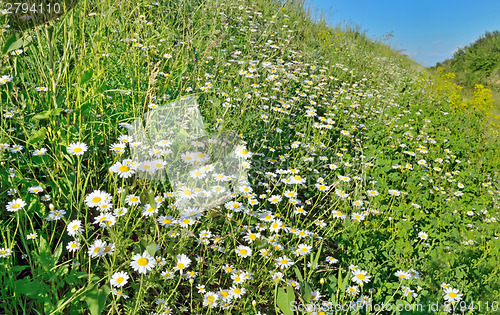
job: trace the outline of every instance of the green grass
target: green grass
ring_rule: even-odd
[[[351,305],[353,314],[368,314],[364,301],[379,305],[422,304],[423,313],[434,313],[431,305],[443,306],[453,296],[444,286],[456,289],[462,302],[448,306],[463,314],[495,314],[500,291],[498,223],[499,173],[498,135],[485,133],[484,114],[473,109],[458,111],[451,105],[447,90],[436,92],[436,80],[408,58],[366,38],[360,30],[329,27],[320,16],[314,17],[303,2],[241,1],[230,4],[215,0],[199,1],[82,1],[62,18],[23,34],[12,34],[7,27],[0,38],[1,59],[0,76],[11,76],[0,87],[0,201],[3,210],[0,214],[0,311],[15,314],[160,314],[168,310],[175,314],[293,314],[293,307],[331,308],[335,314],[346,314],[334,306]],[[236,187],[232,202],[215,207],[194,218],[180,217],[170,181],[150,181],[134,176],[124,178],[109,169],[114,165],[129,164],[131,142],[123,143],[131,122],[148,112],[153,103],[160,107],[187,96],[196,97],[206,130],[212,134],[234,132],[250,153],[247,185]],[[97,190],[110,194],[106,210],[99,210],[90,202]],[[144,274],[133,269],[141,254],[156,265]],[[175,268],[184,254],[191,261],[182,274]],[[123,287],[116,286],[117,272],[126,272],[128,279]],[[247,258],[236,254],[241,245],[252,249]],[[68,149],[76,143],[84,149],[81,156]],[[359,272],[367,276],[364,285],[356,285]],[[94,257],[94,247],[110,248]],[[291,267],[279,268],[284,260],[293,261]],[[98,224],[101,213],[109,224]],[[397,311],[374,311],[370,314],[385,314]],[[180,152],[174,143],[173,156]]]

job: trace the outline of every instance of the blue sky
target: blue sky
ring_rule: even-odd
[[[360,26],[362,30],[367,31],[368,36],[375,39],[379,39],[392,32],[393,38],[384,42],[396,50],[405,49],[404,53],[417,62],[425,66],[432,66],[436,63],[452,57],[454,51],[473,42],[487,31],[500,30],[500,0],[469,1],[457,0],[401,0],[397,1],[379,0],[306,0],[312,7],[314,12],[318,13],[321,8],[326,15],[328,23],[334,26],[340,23],[344,24],[350,22]]]

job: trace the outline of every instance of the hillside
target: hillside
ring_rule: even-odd
[[[476,84],[480,84],[491,90],[494,101],[495,112],[500,115],[500,31],[497,30],[492,32],[487,32],[474,42],[464,47],[458,49],[454,54],[452,58],[448,59],[441,63],[437,63],[434,69],[442,67],[445,72],[456,74],[455,82],[461,86],[465,87],[468,94],[472,95]]]
[[[498,131],[484,123],[486,114],[479,108],[485,97],[470,98],[444,73],[435,75],[383,44],[370,41],[359,30],[332,28],[320,17],[313,17],[304,2],[264,0],[226,2],[217,0],[155,1],[80,1],[61,18],[16,34],[5,20],[0,22],[0,200],[0,314],[305,314],[305,308],[321,313],[346,314],[346,307],[354,314],[401,314],[419,312],[426,314],[458,313],[458,308],[467,305],[466,314],[496,314],[500,295],[499,234],[500,161]]]

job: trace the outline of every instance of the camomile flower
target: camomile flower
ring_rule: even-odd
[[[219,293],[219,294],[222,299],[223,300],[228,301],[226,300],[231,300],[232,298],[232,296],[229,290],[224,289],[220,289],[218,293]]]
[[[41,148],[41,149],[34,150],[32,153],[33,156],[41,156],[46,155],[47,151],[49,151],[45,148]]]
[[[141,203],[140,198],[138,196],[134,195],[128,195],[125,199],[125,203],[130,206],[133,205],[137,205]]]
[[[232,286],[230,290],[232,298],[240,298],[246,293],[246,289],[245,288],[241,288],[234,286]]]
[[[116,287],[122,287],[127,283],[129,278],[130,278],[128,274],[125,272],[120,271],[113,274],[110,280],[110,282],[111,286]]]
[[[174,225],[176,222],[173,217],[169,216],[159,216],[157,219],[158,223],[162,226],[166,226],[166,227]]]
[[[282,227],[282,221],[278,220],[272,221],[269,227],[269,231],[275,233],[273,232],[278,232]]]
[[[196,196],[196,192],[189,188],[185,187],[181,189],[177,192],[178,197],[182,199],[191,199],[195,197]]]
[[[171,279],[175,277],[175,275],[173,271],[169,270],[165,270],[161,272],[161,276],[166,279]]]
[[[217,306],[217,301],[219,297],[218,294],[210,291],[209,291],[204,294],[204,296],[203,305],[206,306],[213,308]]]
[[[325,185],[322,183],[317,183],[316,185],[315,183],[316,188],[321,191],[326,191],[330,189],[330,187]]]
[[[96,207],[99,211],[104,212],[111,210],[113,207],[113,205],[109,202],[103,202],[101,203]]]
[[[40,186],[33,186],[35,187],[30,187],[28,188],[28,192],[32,193],[33,194],[37,194],[44,191],[42,187]]]
[[[330,264],[334,264],[338,262],[338,260],[333,257],[329,256],[327,257],[326,258],[326,262],[328,262]]]
[[[240,284],[246,281],[247,280],[242,274],[240,271],[236,271],[231,274],[231,279],[232,279],[234,284]]]
[[[359,222],[363,221],[365,218],[366,217],[362,214],[358,213],[352,213],[351,216],[351,218]]]
[[[282,256],[276,259],[276,265],[281,269],[285,269],[293,265],[294,263],[291,259],[285,256]]]
[[[253,155],[244,147],[239,150],[238,149],[234,151],[234,152],[237,157],[240,157],[246,159],[250,158]]]
[[[124,216],[128,211],[129,210],[125,207],[120,207],[122,208],[118,208],[114,209],[113,214],[118,217]]]
[[[177,260],[176,266],[173,269],[180,272],[182,274],[184,270],[184,269],[189,267],[191,263],[191,259],[189,258],[184,254],[181,254],[176,256]]]
[[[39,235],[35,232],[28,234],[26,238],[29,240],[34,239],[36,239],[38,236]]]
[[[67,231],[69,236],[74,237],[75,237],[84,232],[84,230],[83,228],[80,220],[72,220],[67,226]]]
[[[26,204],[23,200],[19,198],[9,202],[6,206],[6,210],[10,212],[16,212],[26,206]]]
[[[396,272],[395,275],[396,276],[402,279],[410,279],[411,277],[411,275],[407,272],[400,270]]]
[[[116,223],[116,219],[112,214],[108,213],[104,213],[95,217],[94,224],[100,224],[98,225],[102,228],[107,228],[114,225]]]
[[[70,252],[74,252],[80,249],[80,245],[78,241],[74,240],[67,243],[66,249]]]
[[[444,298],[447,302],[454,303],[459,302],[462,298],[463,294],[459,294],[459,291],[460,290],[449,287],[445,288],[444,289]]]
[[[126,147],[126,143],[115,143],[111,145],[110,144],[109,149],[115,154],[120,154],[124,153]]]
[[[128,178],[134,175],[137,167],[132,165],[129,163],[121,162],[117,162],[109,168],[109,172],[110,171],[114,173],[117,173],[120,178]]]
[[[0,256],[1,258],[5,258],[9,256],[12,252],[11,249],[7,248],[0,248]]]
[[[153,215],[157,213],[158,213],[158,207],[153,207],[150,203],[143,205],[143,209],[142,214],[143,216],[148,217]]]
[[[349,286],[346,290],[347,293],[353,296],[355,296],[358,292],[358,287],[356,286]]]
[[[249,243],[251,243],[257,239],[261,237],[260,233],[255,233],[249,232],[251,233],[247,233],[244,237],[245,240]]]
[[[104,254],[104,248],[106,244],[104,241],[97,239],[99,240],[95,240],[93,244],[89,247],[88,252],[88,253],[91,258],[95,258]]]
[[[142,255],[140,254],[136,254],[132,257],[132,261],[130,265],[133,269],[141,274],[144,274],[153,269],[156,263],[155,259],[151,256],[149,254],[147,251],[144,251]]]
[[[419,238],[423,240],[427,240],[428,238],[428,234],[424,232],[419,232],[418,235]]]
[[[79,142],[75,142],[77,143],[71,143],[67,148],[67,152],[73,155],[78,155],[80,156],[84,154],[88,149],[87,145],[85,143]]]
[[[358,269],[357,269],[352,272],[353,274],[352,281],[359,285],[361,285],[364,283],[368,283],[370,280],[371,276],[368,276],[366,271]]]
[[[123,297],[123,299],[128,299],[129,297],[129,296],[125,294],[121,291],[116,289],[117,288],[113,288],[111,292],[112,292],[112,294],[119,297]]]
[[[411,270],[408,270],[408,272],[412,278],[414,278],[418,279],[420,276],[419,272],[413,269],[409,269]]]
[[[86,205],[91,208],[96,207],[98,207],[100,204],[105,203],[111,201],[112,198],[110,194],[106,192],[99,190],[95,190],[95,191],[89,194],[85,199]]]
[[[299,244],[297,247],[297,249],[295,251],[296,254],[302,256],[309,255],[311,252],[312,246],[305,244]]]
[[[251,248],[246,246],[240,245],[235,250],[238,256],[243,257],[243,258],[250,257],[252,254],[252,250]]]
[[[189,172],[190,177],[194,179],[201,179],[205,177],[206,175],[206,174],[203,170],[199,169],[196,169]]]
[[[275,204],[279,203],[282,199],[283,198],[279,195],[272,195],[272,196],[268,198],[268,200],[271,204]]]

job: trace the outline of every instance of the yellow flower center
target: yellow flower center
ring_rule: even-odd
[[[241,249],[240,252],[240,254],[245,255],[247,254],[247,250],[245,249]]]
[[[77,147],[77,148],[74,149],[74,152],[78,153],[82,151],[82,149]]]
[[[101,201],[101,198],[96,196],[96,198],[95,196],[92,200],[93,203],[97,203]]]
[[[16,209],[20,208],[20,204],[17,203],[12,206],[13,209]]]
[[[94,253],[96,253],[100,252],[101,248],[100,247],[96,247],[95,249],[94,247]]]
[[[282,260],[281,262],[282,264],[286,264],[289,262],[286,260]]]
[[[74,224],[76,225],[73,225],[72,229],[76,230],[78,228],[78,224]]]
[[[184,190],[183,192],[184,194],[190,196],[188,195],[192,195],[192,191],[190,190]]]
[[[122,277],[120,277],[116,279],[117,284],[118,283],[122,283],[124,280],[124,278]]]
[[[179,263],[177,267],[179,268],[177,269],[184,269],[185,267],[186,266],[182,263]]]
[[[450,292],[449,295],[450,297],[455,298],[457,297],[457,294],[453,292]]]
[[[363,280],[361,279],[365,279],[365,275],[361,274],[359,274],[358,273],[357,278]]]
[[[140,258],[137,262],[139,266],[146,266],[148,263],[149,262],[148,259],[144,258]]]
[[[124,165],[123,165],[119,167],[119,170],[123,172],[128,172],[130,170],[128,166]]]

